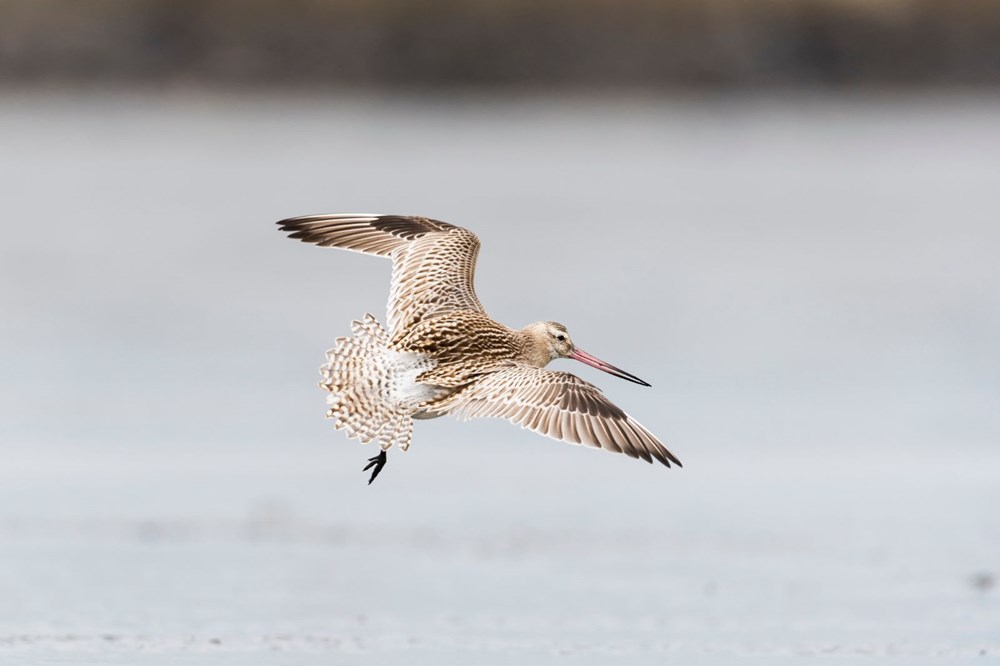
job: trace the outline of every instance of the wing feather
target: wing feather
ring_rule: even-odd
[[[522,364],[511,365],[484,376],[435,407],[465,418],[505,418],[521,426],[555,439],[621,453],[650,462],[656,460],[667,466],[682,464],[652,433],[608,400],[597,387],[569,373],[553,371]]]
[[[434,315],[463,310],[485,312],[474,291],[474,272],[480,244],[478,239],[472,232],[457,226],[424,217],[364,214],[332,214],[297,217],[283,220],[277,224],[293,238],[326,247],[334,247],[393,259],[393,269],[388,308],[388,325],[391,337],[397,338],[417,321]]]

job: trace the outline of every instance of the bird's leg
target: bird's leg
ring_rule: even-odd
[[[369,459],[368,464],[364,467],[363,471],[366,471],[370,468],[374,467],[370,478],[368,482],[369,486],[374,481],[385,465],[387,461],[387,453],[382,449],[379,454]]]

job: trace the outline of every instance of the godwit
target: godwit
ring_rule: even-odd
[[[444,222],[413,216],[358,214],[331,214],[291,218],[279,222],[281,230],[304,242],[390,258],[393,263],[388,310],[388,331],[370,314],[352,323],[353,337],[339,337],[321,369],[323,388],[329,392],[327,417],[336,419],[336,426],[363,443],[378,442],[381,452],[370,459],[364,470],[374,467],[369,485],[387,463],[386,451],[394,444],[407,451],[412,437],[412,419],[434,418],[451,412],[463,418],[500,417],[555,439],[621,453],[650,462],[655,458],[664,465],[682,465],[653,434],[611,402],[595,386],[569,373],[543,369],[556,358],[571,358],[642,386],[650,384],[577,348],[562,323],[536,322],[517,331],[489,318],[474,291],[474,270],[481,242],[471,231]]]

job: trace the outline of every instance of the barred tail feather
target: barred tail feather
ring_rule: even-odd
[[[327,352],[327,361],[320,369],[323,379],[320,386],[329,392],[327,417],[336,420],[335,427],[344,430],[349,437],[359,439],[362,443],[377,442],[382,450],[388,450],[395,443],[403,450],[408,449],[412,436],[412,420],[410,413],[391,401],[393,376],[393,370],[388,333],[370,313],[361,320],[352,322],[353,337],[338,338],[335,347]]]

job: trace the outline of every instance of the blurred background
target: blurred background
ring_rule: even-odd
[[[506,87],[539,90],[592,88],[667,91],[679,88],[728,90],[788,86],[994,86],[997,81],[1000,10],[994,0],[874,0],[767,0],[749,3],[741,0],[647,0],[623,4],[609,0],[557,0],[541,3],[519,0],[452,1],[360,0],[103,0],[77,4],[58,0],[6,0],[1,10],[2,76],[16,82],[209,83],[242,86],[354,86],[414,89]]]
[[[0,662],[39,663],[327,663],[331,657],[362,653],[375,663],[461,663],[655,661],[671,656],[703,664],[804,656],[962,661],[1000,653],[1000,345],[1000,3],[984,0],[775,0],[480,2],[5,0],[0,6],[0,497]],[[476,288],[490,315],[514,327],[541,319],[563,321],[581,347],[652,382],[647,390],[564,360],[552,365],[590,380],[663,439],[686,467],[672,470],[547,440],[502,422],[419,421],[411,451],[397,453],[371,488],[361,468],[372,453],[331,428],[317,383],[324,350],[366,311],[384,319],[389,262],[291,242],[273,224],[296,214],[357,211],[426,215],[469,227],[483,240]]]

